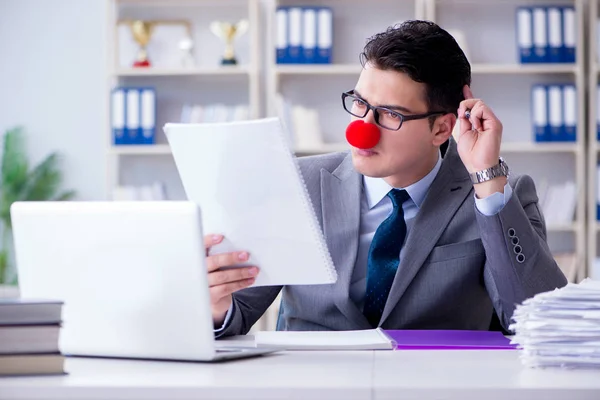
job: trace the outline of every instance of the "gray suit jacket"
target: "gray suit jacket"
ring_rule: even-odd
[[[507,329],[516,304],[540,292],[563,286],[568,282],[552,257],[547,244],[545,223],[539,207],[534,184],[530,176],[510,177],[513,196],[500,212],[493,216],[485,216],[477,210],[474,200],[474,190],[467,171],[458,155],[455,142],[451,139],[440,170],[432,184],[418,213],[402,250],[403,254],[380,323],[384,329],[461,329],[488,330],[495,311],[503,327]],[[278,328],[285,330],[354,330],[372,328],[348,295],[358,249],[362,176],[354,170],[350,153],[335,153],[322,156],[300,158],[299,163],[314,207],[338,273],[338,281],[333,285],[289,286],[283,288],[282,311]],[[283,287],[252,287],[233,294],[234,308],[229,322],[219,336],[245,334],[272,303]]]

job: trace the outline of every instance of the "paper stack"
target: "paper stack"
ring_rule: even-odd
[[[578,284],[570,283],[562,288],[539,294],[517,306],[513,316],[514,323],[508,328],[516,333],[511,342],[518,345],[522,362],[526,365],[532,367],[600,368],[600,281],[587,279]]]

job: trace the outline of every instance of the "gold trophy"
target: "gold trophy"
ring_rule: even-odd
[[[242,19],[238,23],[234,24],[226,22],[218,21],[211,23],[210,28],[213,34],[225,41],[225,49],[223,57],[221,61],[222,65],[237,65],[237,60],[235,56],[233,44],[235,38],[243,35],[247,31],[249,23],[248,20]]]
[[[151,66],[146,47],[150,40],[155,24],[155,22],[139,20],[131,20],[133,21],[128,21],[133,37],[140,47],[133,65],[135,67],[149,67]]]
[[[184,26],[186,31],[186,37],[191,39],[192,36],[191,23],[186,20],[122,20],[118,23],[128,25],[130,29],[133,39],[138,43],[139,47],[133,66],[134,67],[150,67],[151,63],[148,55],[147,46],[157,25],[175,25]]]

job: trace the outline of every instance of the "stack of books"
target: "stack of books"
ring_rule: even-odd
[[[512,342],[518,345],[521,352],[521,360],[527,366],[540,368],[547,367],[578,368],[600,368],[600,282],[588,278],[579,284],[571,283],[562,288],[539,294],[518,305],[513,315],[514,323],[508,328],[515,332]]]
[[[37,375],[64,374],[64,357],[59,350],[59,337],[62,312],[62,301],[31,300],[16,298],[14,299],[0,299],[0,376],[13,375]]]

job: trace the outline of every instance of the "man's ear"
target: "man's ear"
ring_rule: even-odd
[[[451,113],[448,113],[444,115],[437,118],[434,124],[433,131],[433,143],[435,146],[439,146],[448,140],[453,133],[454,128],[457,123],[457,119],[455,115]],[[455,135],[455,140],[457,139]]]

